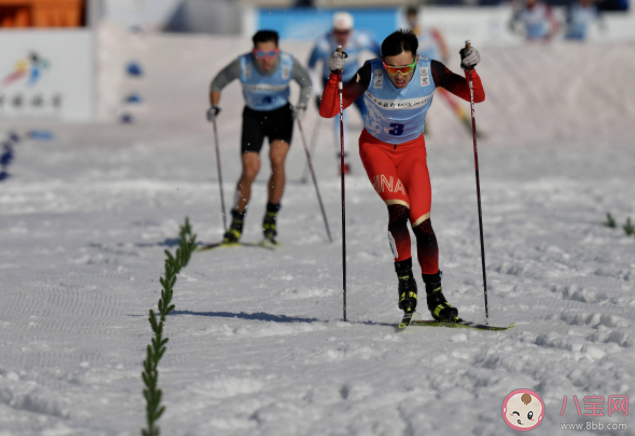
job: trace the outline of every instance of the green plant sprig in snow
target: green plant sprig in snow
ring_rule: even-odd
[[[145,387],[143,393],[146,400],[146,409],[147,429],[142,429],[142,436],[160,436],[160,428],[155,424],[165,411],[165,406],[161,406],[162,392],[158,387],[158,365],[166,350],[167,338],[163,338],[163,326],[167,315],[173,311],[175,307],[172,303],[173,290],[179,271],[187,265],[196,246],[196,235],[192,235],[192,229],[187,216],[184,225],[180,226],[180,232],[179,245],[174,256],[166,248],[165,252],[166,256],[164,267],[164,277],[159,278],[162,286],[161,297],[158,302],[158,312],[159,318],[157,322],[157,314],[150,308],[149,313],[149,321],[155,336],[147,347],[147,359],[143,362],[144,370],[142,377]]]

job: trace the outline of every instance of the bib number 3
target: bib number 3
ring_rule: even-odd
[[[390,134],[394,136],[400,136],[403,134],[404,130],[404,124],[392,123],[388,126],[392,128],[387,132]]]

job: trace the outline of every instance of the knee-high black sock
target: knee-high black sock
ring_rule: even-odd
[[[395,204],[388,206],[389,218],[388,230],[391,249],[396,262],[402,261],[411,258],[411,243],[410,234],[407,225],[409,217],[409,209],[403,205]]]
[[[423,274],[437,274],[439,271],[438,257],[439,253],[438,245],[436,236],[432,227],[430,219],[427,219],[413,229],[415,235],[417,240],[417,250],[418,258]]]

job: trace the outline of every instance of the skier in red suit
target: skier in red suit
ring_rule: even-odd
[[[437,240],[430,221],[431,191],[423,132],[426,114],[432,102],[436,87],[442,87],[463,99],[470,101],[470,88],[465,78],[453,73],[440,62],[417,56],[418,40],[412,31],[400,30],[387,37],[382,44],[382,58],[368,61],[343,88],[343,107],[348,107],[363,94],[368,110],[359,142],[360,157],[372,184],[388,208],[388,239],[393,252],[398,279],[399,306],[406,314],[414,312],[417,304],[417,286],[412,270],[411,238],[407,225],[409,220],[417,241],[417,253],[425,285],[428,309],[436,320],[450,321],[458,319],[458,310],[448,303],[442,292]],[[334,51],[329,58],[329,66],[332,72],[323,92],[320,116],[330,119],[339,113],[339,72],[345,64],[346,54]],[[478,50],[461,50],[461,64],[467,76],[471,74],[475,103],[484,101],[485,95],[480,78],[474,69],[480,58]]]

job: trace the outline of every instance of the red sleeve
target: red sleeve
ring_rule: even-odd
[[[324,89],[320,106],[320,115],[324,118],[331,118],[336,116],[340,112],[339,89],[339,76],[332,72]],[[344,85],[343,90],[344,110],[348,107],[364,93],[368,86],[366,82],[365,65],[358,72],[349,82]],[[368,73],[370,73],[370,66],[368,66]],[[368,74],[368,80],[370,80],[370,74]]]
[[[433,76],[436,86],[445,88],[450,92],[467,101],[470,101],[469,80],[469,73],[465,71],[465,78],[453,73],[441,63],[433,60],[431,66]],[[485,101],[485,92],[480,78],[475,69],[471,69],[471,75],[473,83],[474,102],[479,103]]]

